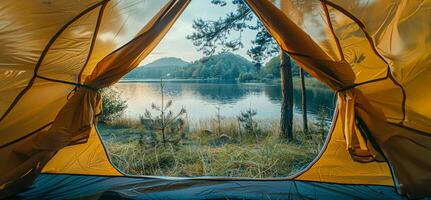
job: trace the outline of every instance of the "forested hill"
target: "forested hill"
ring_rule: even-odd
[[[191,63],[187,63],[187,62],[178,58],[168,57],[170,58],[162,58],[143,66],[136,68],[125,76],[125,79],[157,79],[162,77],[169,79],[206,79],[229,80],[237,80],[241,82],[257,82],[280,78],[280,71],[279,67],[280,63],[278,56],[271,59],[260,69],[257,69],[254,64],[242,56],[226,52],[197,60]],[[297,66],[293,65],[292,71],[294,76],[298,76],[299,71]]]
[[[214,55],[208,58],[203,58],[192,63],[188,63],[178,58],[162,58],[143,66],[138,67],[124,77],[126,79],[134,79],[157,78],[163,77],[164,78],[176,78],[187,79],[191,78],[196,79],[208,79],[213,78],[217,79],[232,80],[238,78],[241,72],[249,72],[255,69],[254,65],[248,60],[238,55],[230,53],[219,53],[221,54]]]
[[[221,53],[207,58],[206,57],[196,61],[176,72],[175,78],[182,78],[205,79],[212,79],[229,80],[233,80],[239,77],[241,73],[253,71],[255,68],[253,64],[248,60],[241,56],[235,54],[229,53]]]
[[[156,78],[165,77],[169,74],[176,71],[180,68],[184,67],[191,64],[179,58],[171,57],[167,57],[165,58],[161,58],[155,61],[150,63],[143,66],[140,66],[136,68],[132,71],[127,74],[124,78],[127,79],[135,79]]]

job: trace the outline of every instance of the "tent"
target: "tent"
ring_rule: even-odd
[[[355,0],[350,1],[334,0],[245,0],[282,48],[310,74],[337,92],[337,107],[329,136],[321,153],[307,168],[292,177],[269,179],[256,179],[217,177],[182,178],[178,177],[133,177],[123,174],[112,165],[97,131],[95,121],[101,109],[100,89],[113,84],[139,64],[159,42],[191,0],[161,0],[157,1],[133,0],[50,0],[26,1],[4,0],[0,4],[0,198],[14,195],[18,198],[175,198],[179,199],[202,198],[308,198],[395,199],[404,197],[395,192],[413,199],[431,195],[431,108],[430,103],[431,55],[431,1],[377,0],[373,1]]]

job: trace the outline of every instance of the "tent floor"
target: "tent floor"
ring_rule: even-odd
[[[114,177],[79,175],[41,174],[32,186],[27,190],[14,197],[18,199],[76,199],[80,198],[109,199],[377,199],[381,200],[386,199],[404,199],[404,197],[398,195],[393,187],[386,186],[364,185],[357,185],[339,184],[289,180],[285,181],[243,181],[197,180],[171,180],[150,178],[128,177]]]

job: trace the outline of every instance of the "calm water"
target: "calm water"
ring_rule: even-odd
[[[220,107],[221,114],[225,117],[235,117],[242,111],[251,108],[257,110],[257,119],[279,119],[280,115],[281,87],[277,85],[253,84],[221,83],[191,83],[165,82],[165,99],[169,99],[173,100],[172,111],[179,111],[183,106],[187,111],[190,120],[205,119],[212,118],[217,111],[217,107]],[[160,104],[160,84],[152,82],[135,82],[131,83],[120,83],[116,84],[116,88],[121,92],[123,98],[127,100],[128,106],[125,116],[138,117],[144,113],[145,109],[151,110],[151,103]],[[307,105],[310,121],[316,118],[317,113],[322,109],[322,106],[328,110],[327,119],[331,119],[334,106],[334,94],[328,90],[322,89],[308,89],[307,94],[308,101]],[[294,116],[300,119],[301,113],[301,94],[299,88],[294,90]]]

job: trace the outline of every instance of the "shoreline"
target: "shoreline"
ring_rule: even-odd
[[[280,79],[274,79],[270,81],[266,82],[240,82],[236,80],[230,80],[210,79],[163,79],[163,82],[174,83],[190,83],[213,84],[233,84],[256,85],[278,85],[281,83]],[[314,89],[319,89],[324,90],[331,91],[327,86],[317,80],[316,80],[312,78],[306,78],[305,81],[305,85],[307,88]],[[159,83],[161,79],[122,79],[117,83]],[[299,88],[300,86],[300,82],[299,77],[293,77],[293,87],[295,88]]]

